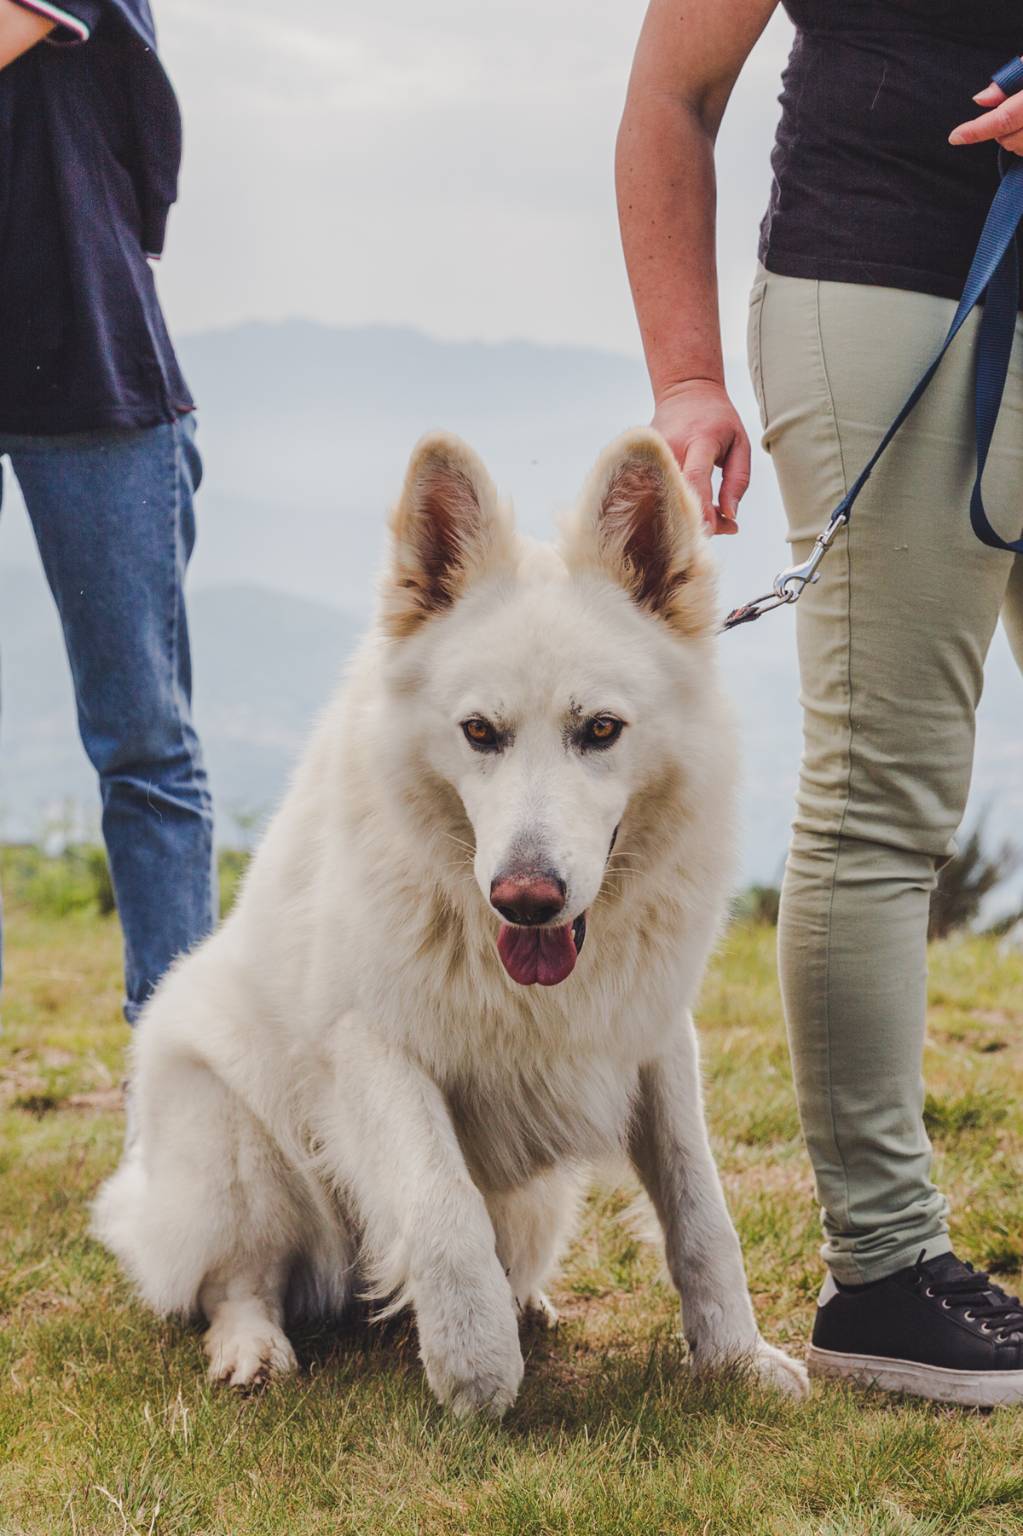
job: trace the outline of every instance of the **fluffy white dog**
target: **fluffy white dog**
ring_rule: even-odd
[[[376,625],[319,725],[224,926],[174,967],[147,1006],[136,1037],[134,1079],[139,1135],[96,1202],[95,1227],[155,1310],[206,1316],[211,1376],[243,1387],[296,1366],[285,1324],[299,1314],[338,1314],[355,1289],[412,1304],[429,1385],[456,1412],[502,1413],[514,1400],[523,1372],[516,1312],[547,1305],[542,1289],[566,1239],[587,1164],[626,1151],[663,1225],[669,1271],[684,1300],[684,1330],[698,1371],[744,1362],[757,1377],[799,1397],[807,1389],[803,1368],[761,1339],[705,1129],[691,1005],[721,916],[729,879],[734,748],[715,673],[715,581],[704,529],[669,450],[653,431],[634,430],[601,457],[557,548],[522,541],[480,461],[457,439],[430,436],[416,448],[396,512]]]

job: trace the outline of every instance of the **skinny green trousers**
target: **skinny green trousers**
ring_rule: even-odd
[[[975,466],[972,401],[975,313],[855,505],[849,530],[839,538],[796,610],[804,743],[792,840],[785,873],[779,929],[780,976],[801,1119],[823,1209],[824,1257],[838,1281],[864,1283],[949,1248],[946,1200],[930,1179],[931,1151],[922,1117],[928,903],[938,870],[951,855],[968,793],[985,658],[1000,615],[1023,671],[1023,558],[987,549],[971,532],[968,511]],[[943,339],[955,305],[917,292],[779,276],[759,269],[749,304],[749,361],[768,451],[776,468],[795,560],[801,560]],[[1004,536],[1018,537],[1023,523],[1023,326],[1018,322],[1011,369],[984,483],[989,516]]]

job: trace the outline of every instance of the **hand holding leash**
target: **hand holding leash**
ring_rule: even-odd
[[[1023,94],[1019,93],[1019,82],[1015,71],[1023,65],[1023,60],[1017,59],[1011,61],[992,78],[992,83],[976,94],[973,99],[979,106],[993,108],[981,116],[958,125],[949,136],[949,142],[955,146],[968,145],[994,140],[1007,152],[1023,156]]]

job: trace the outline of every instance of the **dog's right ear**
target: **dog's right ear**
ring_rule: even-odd
[[[638,428],[625,433],[604,452],[591,475],[575,513],[563,531],[562,551],[570,568],[599,571],[624,588],[639,607],[665,623],[680,637],[699,638],[711,634],[716,626],[715,572],[699,507],[664,439],[650,428]]]
[[[449,434],[433,434],[422,439],[413,451],[400,498],[391,518],[392,551],[382,590],[382,617],[385,630],[397,639],[409,635],[426,620],[450,607],[476,579],[514,559],[511,514],[500,504],[494,485],[478,456],[462,441]]]

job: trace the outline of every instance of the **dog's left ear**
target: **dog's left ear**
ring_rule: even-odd
[[[514,559],[514,536],[510,512],[500,504],[495,487],[478,456],[464,442],[450,434],[432,434],[422,439],[412,453],[401,496],[391,518],[392,552],[382,591],[382,619],[387,632],[398,638],[407,636],[428,619],[449,608],[474,581]]]
[[[680,636],[697,637],[711,633],[716,625],[716,576],[699,507],[663,437],[651,429],[639,428],[626,433],[605,451],[590,477],[577,510],[563,533],[562,550],[570,569],[598,569],[623,587],[637,605],[667,623]]]

